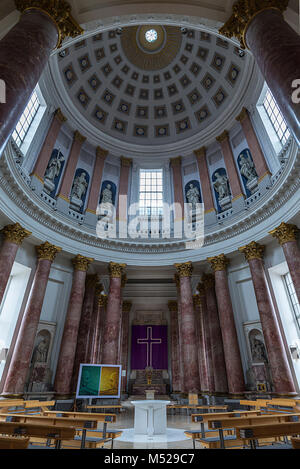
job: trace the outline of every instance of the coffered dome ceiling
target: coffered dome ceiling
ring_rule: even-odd
[[[107,135],[111,142],[127,142],[142,147],[167,145],[174,142],[179,143],[196,136],[200,138],[207,130],[216,128],[218,123],[224,127],[228,113],[236,113],[241,109],[253,72],[254,62],[251,55],[246,52],[242,57],[237,46],[233,43],[211,33],[193,29],[182,30],[179,26],[161,25],[150,25],[132,26],[104,31],[78,41],[62,50],[52,57],[50,65],[52,79],[61,102],[62,109],[67,108],[82,126],[84,121],[93,135],[103,140]],[[56,80],[59,72],[60,79]]]

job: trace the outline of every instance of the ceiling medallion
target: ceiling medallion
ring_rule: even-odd
[[[123,29],[121,39],[122,48],[128,60],[134,65],[140,69],[149,71],[162,69],[168,66],[174,60],[180,49],[182,38],[180,27],[156,25],[141,25],[139,26],[128,27]]]

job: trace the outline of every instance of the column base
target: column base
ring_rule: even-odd
[[[0,397],[7,399],[23,399],[24,397],[24,393],[1,393]]]

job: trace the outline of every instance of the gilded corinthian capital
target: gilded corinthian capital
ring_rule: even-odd
[[[283,13],[288,6],[289,0],[238,0],[233,6],[232,11],[232,15],[219,31],[219,33],[226,37],[231,38],[234,36],[240,41],[241,48],[245,49],[247,47],[246,40],[246,34],[248,26],[256,15],[261,12],[268,9],[275,9]]]
[[[224,254],[220,254],[219,256],[211,257],[207,258],[207,260],[210,264],[214,272],[226,270],[227,266],[229,263],[229,261]]]
[[[72,263],[75,271],[87,271],[90,264],[91,263],[92,263],[94,259],[85,257],[79,254],[74,258],[72,259]]]
[[[63,40],[68,37],[74,38],[84,33],[83,30],[71,15],[71,6],[64,0],[15,0],[16,9],[23,13],[29,10],[37,10],[42,12],[51,18],[58,31],[59,37],[57,47],[61,46]]]
[[[124,274],[124,270],[126,266],[126,264],[122,264],[111,262],[110,262],[108,267],[110,276],[112,278],[122,278]]]
[[[174,265],[176,269],[179,276],[180,277],[191,277],[193,269],[192,262],[189,261],[189,262],[177,264]]]
[[[254,241],[252,241],[252,242],[245,246],[239,248],[239,251],[243,253],[244,254],[247,261],[255,259],[262,259],[264,254],[265,246],[261,245]]]
[[[63,249],[54,245],[53,245],[46,241],[46,242],[36,247],[37,256],[39,260],[48,260],[53,261],[57,253],[61,251]]]
[[[24,229],[19,223],[15,223],[15,224],[5,226],[1,231],[4,236],[5,240],[18,245],[21,245],[24,239],[32,234],[31,232]]]
[[[273,230],[269,232],[273,237],[277,239],[281,246],[287,242],[296,240],[296,235],[299,230],[299,228],[295,225],[291,224],[287,224],[283,222],[278,226],[278,227]]]

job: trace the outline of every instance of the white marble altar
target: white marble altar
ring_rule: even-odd
[[[166,406],[171,402],[164,400],[140,400],[136,401],[131,401],[135,408],[134,421],[134,431],[135,435],[147,435],[148,437],[152,437],[155,435],[165,435],[167,431],[167,417]]]

